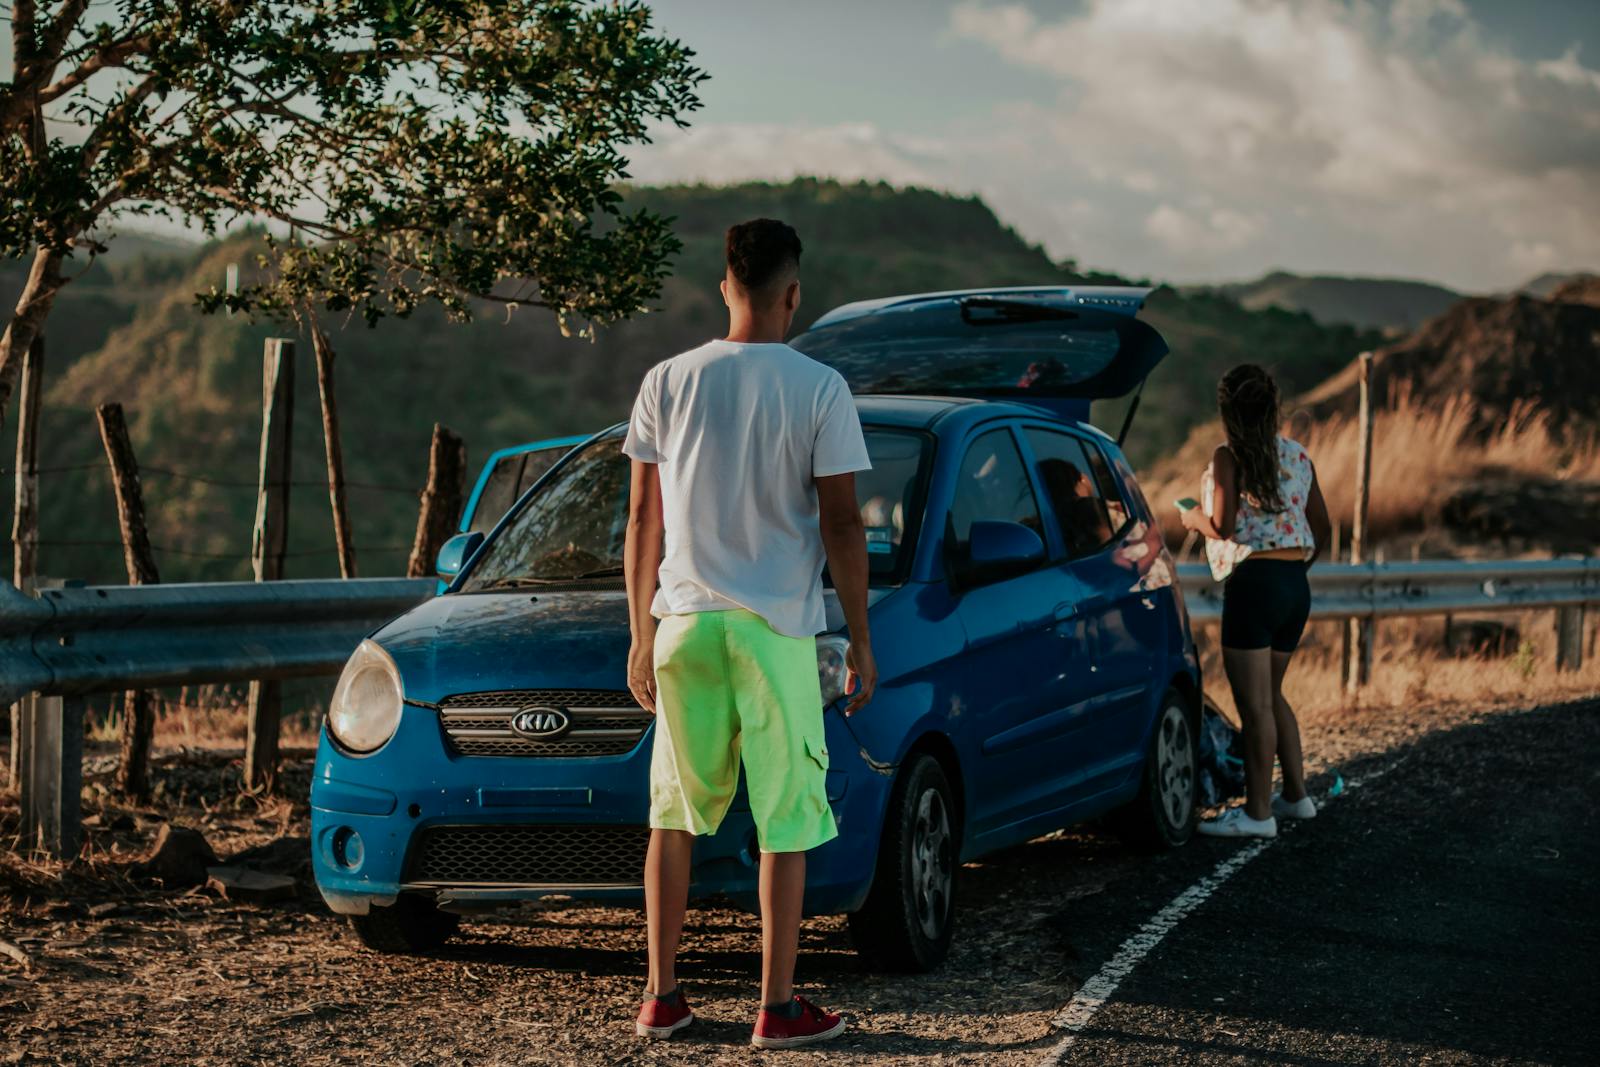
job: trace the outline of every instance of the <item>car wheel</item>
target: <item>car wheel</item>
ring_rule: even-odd
[[[372,906],[366,915],[350,916],[350,922],[359,940],[368,948],[382,953],[405,954],[426,952],[439,947],[458,929],[460,920],[458,915],[440,910],[430,898],[413,894],[401,894],[393,905],[385,907]]]
[[[946,774],[938,761],[926,754],[915,754],[903,769],[891,793],[872,888],[863,907],[849,917],[850,934],[858,952],[872,969],[921,971],[936,967],[948,954],[953,932],[955,870],[958,864],[960,818]]]
[[[1156,849],[1172,848],[1184,844],[1193,834],[1197,819],[1196,796],[1198,769],[1198,749],[1193,712],[1182,694],[1175,689],[1169,689],[1163,699],[1145,766],[1143,781],[1138,796],[1115,816],[1116,828],[1121,835],[1135,844]]]

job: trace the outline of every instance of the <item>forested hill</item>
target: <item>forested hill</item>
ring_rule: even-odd
[[[1004,226],[983,202],[922,190],[804,180],[791,183],[631,190],[628,199],[674,216],[684,249],[654,311],[603,332],[595,342],[562,338],[549,316],[536,309],[481,308],[476,322],[458,327],[431,311],[369,329],[359,322],[325,321],[336,345],[338,391],[360,573],[398,574],[411,536],[432,424],[440,421],[465,437],[473,469],[496,447],[540,437],[591,430],[624,416],[640,375],[653,362],[719,333],[726,323],[719,295],[723,230],[730,222],[757,215],[781,216],[797,226],[806,245],[801,326],[836,304],[867,297],[956,287],[1115,279],[1060,264]],[[141,466],[153,540],[164,580],[246,578],[260,419],[262,341],[285,327],[196,311],[193,293],[222,282],[230,262],[250,271],[258,238],[244,233],[200,248],[125,237],[63,292],[49,325],[43,448],[41,569],[47,575],[122,582],[114,505],[92,411],[106,399],[124,404]],[[1167,335],[1174,353],[1152,377],[1129,446],[1138,463],[1180,443],[1190,426],[1210,412],[1216,375],[1232,363],[1253,359],[1276,367],[1292,394],[1321,381],[1376,339],[1347,327],[1322,327],[1302,312],[1246,310],[1225,295],[1180,295],[1164,288],[1153,297],[1145,316]],[[289,575],[305,577],[335,573],[314,374],[308,343],[301,343],[296,386]],[[0,298],[14,303],[24,265],[12,262],[0,269]],[[5,467],[14,455],[14,410],[6,419]],[[3,533],[10,535],[10,492],[4,492]],[[1096,415],[1114,429],[1121,413],[1113,409]]]

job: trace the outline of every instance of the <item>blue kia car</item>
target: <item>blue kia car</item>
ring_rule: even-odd
[[[1172,562],[1118,442],[1087,423],[1090,401],[1135,392],[1168,349],[1158,332],[1136,317],[1145,289],[1051,287],[913,295],[846,305],[823,316],[793,345],[839,370],[853,387],[873,467],[856,478],[871,562],[870,617],[881,680],[873,703],[848,721],[841,713],[848,635],[833,595],[816,653],[826,709],[827,791],[841,834],[809,858],[807,912],[848,913],[856,947],[878,967],[927,968],[942,960],[953,937],[955,868],[963,862],[1083,820],[1110,815],[1121,830],[1156,846],[1178,846],[1193,833],[1201,676]],[[445,591],[365,639],[338,681],[318,751],[311,796],[314,872],[324,898],[377,950],[421,951],[447,938],[462,915],[551,894],[630,903],[641,900],[652,722],[624,684],[629,632],[621,565],[629,481],[621,424],[578,442],[556,441],[495,454],[469,510],[495,509],[493,524],[472,513],[438,558]],[[756,906],[758,846],[742,790],[720,831],[696,842],[692,892]],[[521,490],[497,503],[484,490],[496,479]],[[543,471],[520,489],[528,461]]]

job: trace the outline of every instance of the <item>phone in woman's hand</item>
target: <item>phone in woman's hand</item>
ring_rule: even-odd
[[[1182,497],[1175,501],[1176,507],[1181,511],[1189,511],[1199,507],[1199,502],[1195,499],[1191,497]]]

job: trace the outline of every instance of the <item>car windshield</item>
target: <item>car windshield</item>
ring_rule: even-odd
[[[461,586],[462,593],[588,580],[621,578],[629,491],[629,459],[621,453],[622,434],[611,434],[576,452],[545,482],[487,548]],[[864,433],[873,469],[856,475],[856,487],[866,533],[870,576],[874,584],[897,582],[914,543],[919,492],[929,439],[917,432],[864,426]]]

